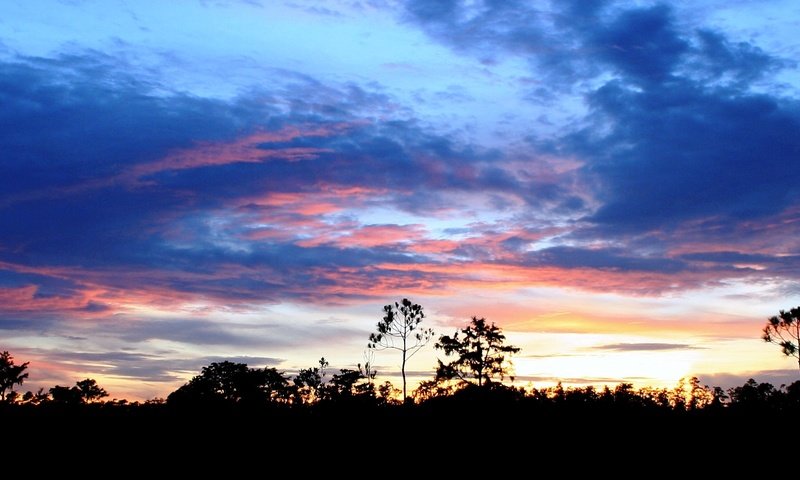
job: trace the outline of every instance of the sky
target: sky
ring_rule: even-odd
[[[712,385],[731,386],[752,377],[779,384],[797,380],[796,364],[759,338],[767,317],[800,304],[800,39],[800,5],[791,0],[627,1],[408,0],[175,0],[4,0],[0,7],[0,348],[31,364],[23,391],[94,378],[116,398],[141,399],[165,396],[212,361],[231,360],[293,373],[325,356],[334,370],[364,363],[367,339],[382,315],[382,306],[406,298],[425,307],[425,325],[448,335],[477,315],[497,324],[522,351],[514,358],[515,385],[671,385],[691,374]],[[429,346],[409,362],[411,384],[431,378],[439,353]],[[398,382],[399,356],[387,351],[373,354],[379,379]]]

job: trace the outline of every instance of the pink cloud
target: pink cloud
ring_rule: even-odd
[[[260,131],[229,142],[201,142],[192,148],[177,150],[157,161],[136,166],[122,173],[118,178],[126,180],[136,180],[148,175],[164,171],[179,170],[235,163],[258,163],[278,158],[283,160],[296,161],[313,158],[331,150],[311,147],[293,147],[273,148],[265,147],[264,144],[290,141],[298,138],[325,137],[336,135],[352,127],[350,124],[340,123],[326,126],[291,126],[274,132]]]
[[[776,215],[756,220],[746,220],[733,224],[721,218],[707,218],[684,223],[675,231],[665,233],[655,232],[654,235],[668,239],[680,238],[682,240],[670,250],[669,255],[677,255],[700,252],[741,252],[749,254],[772,255],[800,251],[800,207],[791,207]]]
[[[357,123],[338,123],[326,125],[311,125],[289,126],[277,131],[259,131],[229,142],[200,142],[192,148],[175,150],[158,160],[140,164],[127,168],[112,176],[92,179],[78,184],[50,188],[43,190],[34,190],[10,196],[0,201],[0,209],[22,202],[33,201],[45,198],[58,198],[82,193],[93,190],[123,185],[135,185],[141,182],[142,177],[166,171],[172,171],[237,163],[258,163],[276,159],[291,161],[298,161],[315,158],[320,154],[331,151],[329,149],[309,147],[270,147],[263,144],[291,141],[298,138],[327,137],[337,135],[358,125]]]
[[[298,246],[311,247],[324,244],[333,245],[344,248],[369,248],[409,243],[423,240],[426,232],[421,225],[365,225],[346,231],[339,229],[326,232],[326,235],[319,235],[314,238],[298,242]]]
[[[361,228],[357,222],[344,216],[334,218],[333,214],[341,213],[360,206],[369,199],[374,199],[384,193],[382,190],[359,187],[339,187],[332,185],[324,185],[313,193],[299,192],[271,192],[258,197],[236,200],[237,208],[248,216],[244,223],[251,226],[243,233],[242,238],[249,241],[270,240],[294,241],[298,245],[308,248],[325,244],[343,245],[340,238],[352,236],[352,232],[358,232]],[[370,241],[370,233],[375,237],[379,232],[365,232],[354,240]]]
[[[345,246],[371,247],[401,243],[412,242],[423,239],[426,232],[421,225],[368,225],[354,231],[348,236],[340,238],[339,244]]]
[[[39,295],[39,288],[35,285],[23,285],[25,286],[0,288],[0,311],[11,312],[40,312],[70,312],[70,315],[78,317],[88,317],[97,315],[101,309],[104,313],[108,313],[105,308],[98,308],[107,304],[101,299],[106,290],[100,289],[83,289],[67,295]]]
[[[312,216],[317,215],[322,215],[339,211],[343,208],[335,202],[339,199],[328,196],[323,196],[321,200],[318,196],[300,192],[272,192],[256,199],[245,199],[244,202],[238,199],[237,203],[242,203],[274,208],[289,213]]]
[[[415,253],[430,254],[447,254],[459,247],[462,243],[457,241],[437,239],[421,239],[408,245],[408,250]]]
[[[169,272],[154,268],[96,268],[90,269],[78,267],[32,267],[0,262],[0,268],[23,273],[30,273],[69,281],[75,284],[68,295],[37,295],[38,287],[33,285],[0,289],[0,311],[68,313],[70,317],[85,318],[128,312],[141,307],[181,309],[183,305],[189,305],[206,295],[210,300],[224,303],[229,301],[231,290],[222,288],[216,293],[206,292],[199,294],[175,290],[171,285],[236,277],[247,269],[237,266],[233,269],[222,267],[213,273]],[[104,306],[95,310],[94,306]]]

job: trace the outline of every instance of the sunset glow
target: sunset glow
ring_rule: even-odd
[[[24,390],[94,378],[116,398],[145,399],[168,394],[210,362],[229,359],[293,373],[326,357],[334,370],[363,364],[366,345],[385,304],[407,298],[425,307],[425,323],[439,334],[451,334],[475,315],[497,323],[522,351],[515,359],[515,385],[613,385],[620,382],[670,387],[687,375],[727,387],[753,377],[779,385],[798,378],[795,364],[759,338],[766,317],[800,304],[800,45],[796,33],[800,7],[788,0],[651,2],[324,1],[38,1],[0,4],[0,175],[0,348],[31,364]],[[409,362],[411,384],[431,378],[439,352],[428,346]],[[375,356],[379,380],[398,381],[400,360],[387,351]]]

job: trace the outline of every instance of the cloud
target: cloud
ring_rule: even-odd
[[[661,257],[649,258],[639,255],[628,255],[620,249],[587,249],[567,247],[552,247],[533,252],[527,255],[528,264],[547,266],[556,266],[566,268],[576,268],[609,269],[631,271],[647,271],[665,273],[675,273],[689,269],[688,265],[682,261]]]
[[[785,370],[768,370],[744,372],[732,374],[730,373],[710,373],[697,375],[701,382],[713,386],[719,386],[726,389],[742,386],[748,379],[752,378],[761,383],[770,383],[776,387],[783,385],[790,385],[797,381],[797,369],[787,369]]]
[[[603,1],[412,1],[404,2],[350,2],[338,12],[354,20],[358,10],[395,15],[464,58],[446,60],[435,68],[460,68],[467,75],[415,92],[359,80],[374,71],[360,71],[354,84],[261,65],[267,57],[225,57],[223,48],[201,67],[230,71],[233,86],[258,78],[256,83],[226,98],[204,98],[174,89],[162,79],[175,74],[174,64],[160,76],[134,63],[149,55],[126,43],[124,56],[73,47],[49,58],[14,55],[9,49],[0,61],[0,177],[12,180],[0,184],[0,331],[17,346],[35,337],[59,356],[58,365],[46,366],[59,381],[84,366],[114,376],[170,383],[202,366],[160,346],[207,352],[276,350],[281,356],[297,338],[314,347],[363,336],[351,318],[339,325],[308,325],[280,315],[280,322],[252,325],[237,319],[269,309],[378,304],[400,295],[429,298],[478,292],[466,318],[491,295],[510,299],[547,292],[550,307],[574,295],[599,292],[608,305],[624,297],[681,295],[686,290],[746,283],[791,293],[790,282],[798,280],[800,108],[790,89],[775,78],[794,63],[710,27],[695,29],[681,5]],[[544,121],[510,114],[496,127],[531,125],[527,139],[505,132],[510,143],[487,149],[422,118],[446,118],[455,102],[487,102],[472,74],[502,81],[494,108],[546,112]],[[517,332],[651,332],[654,322],[594,312],[545,320],[527,310],[512,318],[498,306],[496,316]],[[688,343],[634,343],[597,346],[612,351],[689,349]],[[179,59],[186,78],[202,73],[190,50],[158,52],[159,58]],[[421,64],[383,64],[376,68],[424,77],[430,68],[423,56]],[[712,327],[659,320],[659,328],[685,332]],[[311,3],[298,8],[328,16]],[[435,117],[418,116],[416,111],[440,111]],[[135,348],[114,356],[121,344]]]
[[[67,311],[82,319],[129,313],[141,304],[157,308],[202,301],[238,308],[281,301],[324,302],[383,297],[392,292],[451,292],[483,285],[507,289],[550,285],[649,295],[762,275],[797,276],[789,240],[758,244],[765,228],[791,220],[798,174],[790,157],[799,147],[797,103],[751,87],[786,64],[752,45],[733,41],[713,30],[686,31],[669,6],[632,8],[597,2],[586,8],[566,3],[547,11],[516,3],[408,2],[405,19],[461,53],[486,57],[517,56],[530,60],[533,73],[547,64],[559,79],[553,86],[585,95],[589,114],[548,139],[532,136],[525,150],[486,150],[424,127],[409,109],[377,87],[325,83],[297,72],[275,71],[274,81],[229,100],[210,100],[168,90],[147,75],[125,73],[122,61],[91,51],[51,58],[16,57],[1,64],[3,88],[1,122],[15,125],[0,136],[7,159],[0,173],[21,180],[0,185],[0,291],[8,312],[34,319]],[[190,333],[201,343],[216,337],[236,344],[237,336],[198,327]],[[438,230],[436,221],[457,223]]]
[[[333,237],[319,236],[308,241],[300,242],[300,246],[311,246],[323,244],[330,244],[345,247],[353,247],[372,248],[382,246],[390,246],[400,243],[416,243],[424,240],[425,232],[421,225],[397,225],[387,224],[381,225],[370,224],[359,226],[351,231],[338,231]]]
[[[654,351],[695,349],[699,348],[688,344],[674,343],[644,342],[642,343],[622,343],[602,345],[591,347],[594,349],[616,351],[623,351],[627,352],[632,351]]]
[[[478,54],[485,61],[492,61],[494,55],[507,51],[518,54],[530,53],[539,49],[547,50],[547,37],[544,31],[541,12],[535,7],[519,1],[495,2],[465,2],[457,0],[438,2],[426,2],[422,0],[413,0],[405,3],[405,19],[420,26],[433,37],[462,52]]]
[[[675,9],[663,4],[631,8],[622,3],[593,2],[589,8],[569,2],[551,11],[515,2],[468,2],[452,1],[430,6],[425,2],[408,2],[406,18],[438,40],[465,54],[481,56],[486,50],[529,59],[534,73],[546,76],[563,71],[555,83],[559,89],[579,88],[591,109],[583,123],[561,138],[534,141],[539,148],[550,148],[563,155],[575,155],[585,163],[581,171],[584,185],[593,185],[598,208],[585,219],[597,225],[596,235],[609,235],[622,231],[639,233],[661,228],[673,228],[682,222],[719,217],[733,222],[778,214],[797,202],[797,185],[800,174],[793,159],[800,150],[800,111],[797,100],[753,91],[754,83],[792,63],[775,57],[748,42],[733,42],[715,29],[687,30],[677,19]]]
[[[800,148],[800,106],[772,77],[795,63],[770,54],[751,42],[737,41],[710,26],[693,30],[678,7],[659,4],[632,7],[624,2],[559,2],[549,6],[539,4],[453,1],[430,6],[425,2],[407,2],[404,19],[455,51],[484,61],[515,57],[529,61],[532,76],[548,79],[527,97],[535,100],[556,95],[580,95],[588,108],[587,115],[555,135],[530,134],[531,147],[559,158],[574,158],[579,166],[572,176],[561,178],[561,199],[568,201],[563,185],[568,178],[587,194],[574,198],[573,214],[585,211],[560,236],[561,245],[532,248],[532,242],[507,239],[502,245],[519,253],[507,257],[510,263],[541,267],[674,274],[684,288],[695,288],[711,280],[770,273],[793,279],[794,256],[785,253],[796,251],[798,182],[800,169],[794,159]],[[467,244],[459,251],[474,254]]]
[[[762,95],[728,91],[709,91],[685,80],[637,92],[618,83],[610,83],[595,92],[591,99],[598,115],[606,116],[613,127],[608,135],[598,139],[587,131],[577,133],[566,143],[588,157],[594,157],[585,172],[604,185],[598,193],[603,205],[587,219],[607,230],[640,231],[658,228],[673,228],[681,222],[718,217],[735,222],[777,214],[792,206],[798,194],[794,181],[800,174],[790,159],[800,147],[796,134],[800,126],[800,111],[796,102]],[[606,152],[600,157],[591,152]]]
[[[792,62],[769,55],[760,48],[747,42],[734,42],[718,32],[706,29],[701,29],[696,32],[697,42],[695,60],[690,60],[686,73],[719,84],[732,84],[739,87],[744,87],[781,69],[795,66]]]
[[[398,281],[371,277],[367,265],[426,262],[456,245],[431,236],[421,225],[358,222],[359,208],[382,208],[419,216],[450,215],[473,205],[475,195],[487,195],[493,203],[546,209],[567,203],[573,195],[556,185],[573,170],[549,159],[530,165],[506,161],[501,152],[484,150],[426,131],[413,120],[371,120],[370,114],[382,114],[391,98],[351,85],[331,87],[304,75],[281,72],[282,83],[272,91],[256,90],[230,101],[209,100],[161,90],[159,84],[119,72],[124,65],[95,51],[50,59],[19,57],[0,65],[9,95],[2,98],[6,123],[14,119],[15,134],[0,135],[7,157],[2,173],[22,180],[0,186],[0,260],[15,276],[2,294],[45,312],[59,308],[42,300],[56,284],[68,289],[50,301],[88,315],[122,310],[133,302],[164,305],[198,296],[231,302],[272,301],[289,298],[314,299],[332,291],[338,273],[360,268],[367,284],[418,285],[420,278],[410,274]],[[263,99],[280,96],[287,107],[275,108]]]
[[[96,375],[101,375],[105,378],[121,378],[143,382],[168,383],[173,385],[185,380],[187,376],[192,376],[200,373],[201,368],[215,362],[228,361],[246,364],[252,368],[281,365],[283,359],[270,357],[248,356],[198,356],[190,358],[165,358],[163,353],[159,354],[111,351],[103,352],[69,352],[36,348],[29,348],[19,350],[28,358],[34,358],[32,365],[38,373],[42,366],[53,372],[59,372],[55,376],[60,384],[68,384],[79,379],[71,380],[68,372],[73,371],[82,372],[91,371]],[[43,366],[35,359],[46,358],[47,364]],[[40,375],[38,382],[49,379]]]
[[[613,67],[614,71],[640,84],[661,83],[670,77],[676,64],[689,48],[688,43],[677,32],[671,9],[663,4],[650,7],[624,10],[604,24],[602,23],[593,29],[589,29],[586,35],[586,43],[589,48],[599,53],[600,58]]]
[[[560,383],[576,386],[592,386],[596,387],[606,385],[612,386],[633,381],[652,381],[653,379],[637,377],[613,378],[615,377],[560,377],[541,375],[519,375],[514,377],[516,384],[531,382],[542,382],[555,384]]]

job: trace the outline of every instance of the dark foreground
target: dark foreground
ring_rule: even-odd
[[[273,405],[254,408],[238,405],[175,405],[165,404],[0,405],[0,421],[11,440],[22,443],[32,442],[65,451],[121,456],[144,452],[151,458],[189,452],[197,459],[252,454],[292,457],[306,455],[308,462],[341,460],[347,463],[390,455],[408,456],[457,454],[458,461],[498,461],[511,458],[544,461],[565,456],[583,462],[593,458],[658,458],[670,452],[734,462],[760,451],[775,451],[797,443],[783,444],[783,438],[797,438],[800,409],[721,405],[697,410],[647,407],[634,404],[571,404],[564,400],[545,403],[528,398],[511,398],[490,395],[464,399],[454,396],[432,399],[422,404],[386,405],[356,401],[301,406]]]

